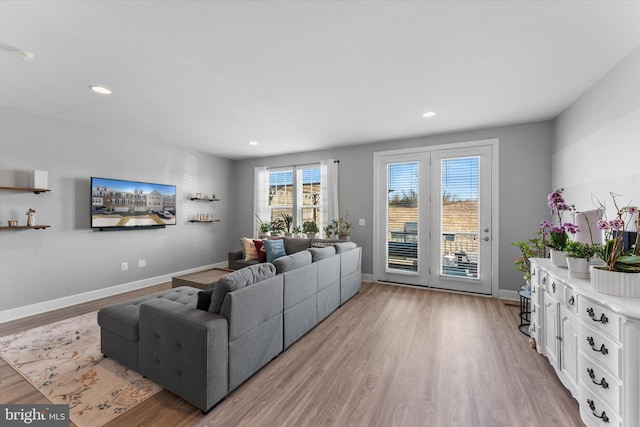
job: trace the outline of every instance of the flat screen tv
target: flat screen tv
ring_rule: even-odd
[[[176,185],[170,185],[94,177],[91,177],[91,228],[98,229],[102,231],[147,228],[163,228],[167,225],[176,225]]]

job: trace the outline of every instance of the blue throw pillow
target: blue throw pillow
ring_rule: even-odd
[[[264,247],[266,254],[267,262],[271,263],[274,260],[280,257],[287,255],[285,249],[284,245],[284,241],[280,239],[278,240],[274,240],[264,239]]]

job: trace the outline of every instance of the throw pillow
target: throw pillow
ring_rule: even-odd
[[[224,301],[226,294],[261,281],[275,276],[276,270],[272,264],[266,263],[262,264],[257,264],[249,266],[228,274],[218,280],[213,289],[210,306],[208,311],[214,313],[219,313]]]
[[[270,263],[279,257],[286,256],[286,253],[283,240],[270,240],[266,239],[262,242],[264,242],[264,246],[266,254],[266,261]]]
[[[266,253],[264,248],[264,244],[262,240],[253,240],[257,252],[258,260],[261,264],[262,263],[266,262]]]
[[[296,269],[305,265],[309,265],[312,261],[311,253],[305,250],[291,255],[280,257],[272,262],[275,267],[277,275],[285,272]]]
[[[334,243],[333,246],[335,247],[337,255],[338,254],[351,250],[356,248],[358,246],[353,242],[346,242],[342,243]]]
[[[198,293],[198,299],[196,308],[200,310],[208,311],[209,308],[211,304],[211,300],[213,291],[213,289],[206,289],[208,290],[200,291]]]
[[[314,241],[311,245],[312,248],[323,248],[331,246],[333,246],[333,243],[327,242],[320,242]]]
[[[253,240],[248,238],[243,238],[244,250],[245,254],[244,259],[244,261],[257,260],[258,258],[258,253],[255,245]]]
[[[327,247],[319,248],[312,248],[308,249],[312,256],[312,262],[316,262],[323,259],[327,258],[336,254],[336,249],[332,245]]]

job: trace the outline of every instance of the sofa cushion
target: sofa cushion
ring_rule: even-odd
[[[258,254],[257,249],[253,240],[248,238],[243,238],[244,257],[243,259],[244,261],[257,260],[258,258]]]
[[[287,255],[285,250],[284,241],[280,239],[278,240],[272,240],[266,239],[262,242],[264,242],[264,246],[266,254],[266,261],[270,263],[271,262],[280,257]]]
[[[343,242],[341,243],[335,243],[332,245],[336,248],[336,253],[338,254],[349,251],[356,248],[357,247],[356,243],[352,242]]]
[[[286,254],[289,255],[302,251],[311,247],[311,240],[307,238],[296,238],[293,237],[289,238],[284,238],[284,242]]]
[[[208,311],[214,313],[219,313],[225,297],[227,293],[232,292],[238,289],[248,286],[276,275],[276,270],[273,264],[267,263],[262,263],[243,268],[234,272],[228,274],[219,279],[213,289],[211,304]]]
[[[312,263],[312,254],[308,251],[302,251],[296,253],[279,258],[273,261],[273,265],[275,266],[277,274],[280,274]]]
[[[308,250],[311,254],[312,258],[312,262],[316,262],[323,259],[327,258],[336,254],[336,249],[332,246],[321,248],[309,248]]]

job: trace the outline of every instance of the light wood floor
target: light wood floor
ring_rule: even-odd
[[[233,392],[217,407],[205,416],[198,410],[165,390],[120,416],[109,425],[116,426],[412,426],[581,426],[577,403],[560,383],[546,359],[529,347],[527,337],[518,332],[518,304],[489,298],[378,284],[364,283],[361,292]],[[103,306],[170,287],[169,283],[156,287],[2,325],[1,336],[98,309]],[[4,362],[0,360],[0,403],[48,403],[46,399]]]

